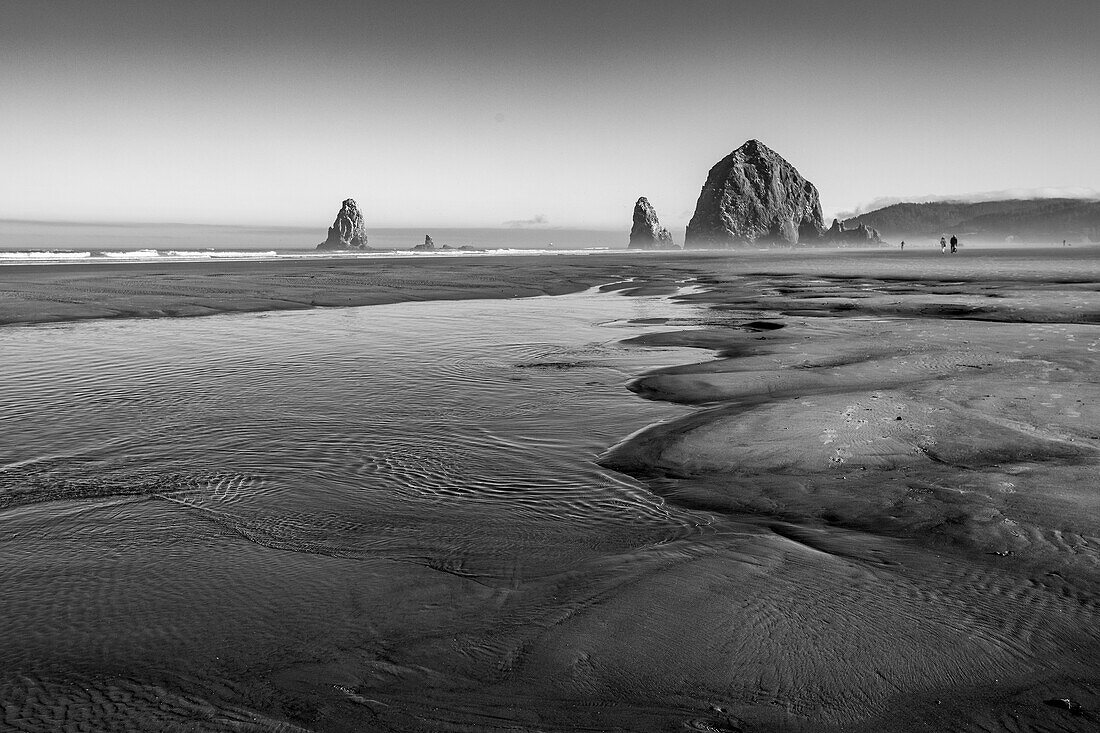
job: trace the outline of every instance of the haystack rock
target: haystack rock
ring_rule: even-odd
[[[837,219],[834,219],[828,231],[824,233],[823,242],[834,244],[877,245],[882,243],[879,233],[875,228],[869,227],[861,222],[855,228],[847,229],[844,224]]]
[[[661,226],[655,210],[645,197],[640,197],[636,203],[633,214],[633,224],[629,240],[628,249],[667,249],[675,247],[672,237],[669,231]]]
[[[436,250],[436,246],[430,235],[425,235],[424,243],[413,247],[413,251],[432,251]]]
[[[758,140],[750,140],[713,166],[701,191],[694,214],[686,228],[685,248],[725,248],[766,244],[783,244],[810,243],[821,238],[824,228],[818,191],[813,184],[803,178],[790,163]]]
[[[354,199],[347,199],[342,202],[342,207],[333,224],[329,229],[327,239],[316,248],[318,249],[366,249],[368,239],[366,234],[363,215]]]

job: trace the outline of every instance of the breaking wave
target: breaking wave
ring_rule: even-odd
[[[313,259],[381,259],[414,257],[418,258],[553,255],[585,255],[613,251],[608,248],[576,249],[539,249],[501,248],[493,249],[420,251],[400,250],[357,252],[344,251],[286,250],[241,251],[208,249],[196,250],[150,249],[120,250],[28,250],[0,251],[0,264],[46,264],[84,262],[90,264],[112,261],[138,262],[228,260],[257,261]]]

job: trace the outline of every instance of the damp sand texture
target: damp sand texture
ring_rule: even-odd
[[[2,501],[5,636],[0,659],[3,726],[13,730],[435,730],[786,731],[1094,730],[1100,723],[1100,501],[1097,496],[1100,271],[1090,254],[969,253],[948,263],[906,252],[644,258],[627,286],[579,295],[487,302],[471,311],[417,304],[198,319],[124,320],[22,327],[6,332],[5,371]],[[608,258],[605,283],[633,266]],[[405,338],[384,341],[396,322]]]

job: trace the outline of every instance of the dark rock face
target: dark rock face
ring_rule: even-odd
[[[823,241],[828,244],[875,245],[881,244],[882,240],[877,230],[861,222],[854,228],[846,228],[845,224],[834,218],[829,230],[824,234]]]
[[[333,224],[329,229],[327,239],[316,248],[321,250],[365,249],[368,241],[362,213],[354,199],[347,199],[342,202],[342,207]]]
[[[725,248],[766,244],[793,244],[819,239],[824,231],[819,195],[813,184],[803,178],[790,163],[759,141],[750,140],[712,167],[700,194],[694,214],[687,227],[684,248]]]
[[[430,235],[425,235],[424,243],[413,247],[413,251],[432,251],[436,250],[436,246]],[[450,247],[444,246],[446,250]]]
[[[667,249],[676,247],[669,231],[661,226],[655,210],[645,197],[640,197],[635,204],[633,215],[633,223],[628,245],[628,249]]]

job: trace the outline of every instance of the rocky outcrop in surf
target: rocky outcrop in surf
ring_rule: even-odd
[[[661,226],[655,210],[646,197],[640,197],[635,204],[633,215],[633,225],[630,233],[628,249],[666,249],[675,248],[671,233],[665,228]]]
[[[876,229],[859,222],[857,226],[852,228],[846,228],[845,224],[834,218],[831,226],[824,235],[823,240],[827,244],[850,245],[877,245],[882,243],[882,239]]]
[[[424,242],[413,247],[413,251],[435,251],[437,248],[433,240],[430,235],[425,235]],[[446,250],[450,247],[444,246]]]
[[[368,239],[365,229],[364,218],[355,200],[350,198],[343,201],[341,209],[328,233],[327,239],[316,247],[320,250],[366,249]]]
[[[808,243],[820,239],[824,230],[819,194],[815,186],[801,176],[790,163],[758,140],[749,140],[712,167],[699,196],[695,212],[686,229],[685,248],[729,248],[767,244],[787,244]]]

